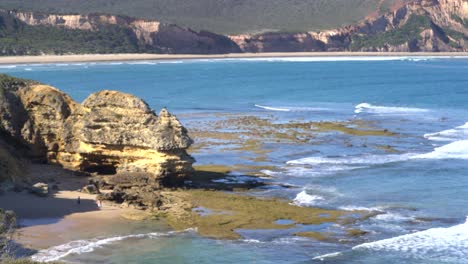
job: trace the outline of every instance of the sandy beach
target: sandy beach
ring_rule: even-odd
[[[335,57],[364,56],[374,56],[372,57],[382,56],[389,57],[394,56],[403,57],[407,56],[416,57],[430,56],[439,57],[464,57],[468,56],[468,52],[381,52],[297,52],[283,53],[241,53],[227,54],[207,55],[185,54],[104,54],[63,55],[22,56],[10,56],[0,57],[0,64],[23,64],[46,63],[58,63],[81,62],[98,62],[121,61],[156,60],[171,60],[210,59],[225,59],[248,58],[296,57]]]
[[[26,191],[20,192],[6,192],[0,196],[0,208],[7,210],[13,210],[17,215],[19,227],[15,235],[15,241],[26,248],[37,249],[43,249],[80,239],[92,238],[100,235],[105,236],[113,232],[112,226],[125,226],[135,218],[142,217],[143,213],[134,209],[118,207],[108,203],[104,203],[99,206],[96,200],[96,195],[81,192],[78,190],[88,182],[87,177],[73,175],[73,173],[52,165],[31,164],[27,177],[31,178],[35,182],[52,182],[58,186],[59,191],[51,191],[47,197],[39,197]],[[76,200],[80,196],[80,203]]]

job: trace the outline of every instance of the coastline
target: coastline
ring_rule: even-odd
[[[162,61],[167,60],[185,60],[208,59],[238,59],[261,58],[288,58],[309,57],[313,58],[328,57],[468,57],[468,52],[276,52],[271,53],[242,53],[220,54],[211,55],[183,54],[94,54],[72,55],[51,55],[29,56],[10,56],[0,57],[0,65],[11,64],[31,64],[36,63],[41,64],[54,63],[85,62],[100,62],[123,61],[158,60]]]
[[[0,200],[0,207],[8,210],[12,210],[17,214],[19,227],[16,231],[14,237],[15,241],[24,247],[37,250],[59,245],[74,240],[94,237],[96,234],[103,235],[110,232],[107,227],[114,224],[123,225],[134,221],[131,217],[143,216],[144,213],[131,208],[124,208],[108,203],[103,203],[102,207],[98,207],[95,201],[96,195],[82,193],[75,191],[60,191],[49,197],[40,197],[27,193],[18,193],[10,192],[3,194]],[[76,204],[76,197],[81,196],[81,204]]]

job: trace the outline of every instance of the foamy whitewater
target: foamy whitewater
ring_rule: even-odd
[[[161,264],[184,263],[281,263],[386,264],[390,263],[429,264],[461,264],[468,260],[468,224],[464,222],[468,211],[468,104],[468,58],[402,57],[343,57],[275,58],[117,62],[107,63],[73,63],[38,65],[2,65],[0,71],[20,77],[35,79],[62,89],[78,101],[82,101],[91,93],[106,88],[134,94],[146,100],[151,108],[158,110],[165,106],[179,118],[189,131],[204,130],[210,122],[248,116],[269,119],[276,123],[335,122],[361,124],[354,129],[375,129],[392,131],[395,136],[357,136],[334,131],[320,133],[304,128],[306,136],[293,143],[264,140],[265,156],[258,160],[255,154],[221,142],[193,152],[198,164],[258,166],[265,177],[252,177],[241,171],[232,171],[226,179],[216,180],[216,184],[260,181],[267,184],[244,194],[265,197],[273,197],[288,200],[293,206],[372,212],[372,217],[363,221],[310,225],[292,224],[286,219],[280,219],[295,227],[290,229],[238,230],[243,239],[227,241],[201,237],[194,232],[176,233],[154,227],[133,228],[130,223],[124,237],[117,229],[102,237],[78,239],[37,252],[32,258],[39,261],[58,260],[73,263],[156,263]],[[321,232],[332,238],[325,241],[295,236],[301,232]],[[23,225],[46,224],[50,219],[24,219]],[[361,230],[363,235],[348,236],[349,230]],[[240,139],[249,141],[249,133],[244,133]],[[216,131],[228,132],[221,125]],[[293,133],[290,129],[278,132]]]
[[[374,242],[366,243],[353,247],[353,250],[389,251],[395,253],[400,252],[411,255],[412,257],[422,259],[430,259],[443,262],[448,262],[465,263],[468,256],[468,223],[466,223],[447,228],[434,228],[423,231]]]

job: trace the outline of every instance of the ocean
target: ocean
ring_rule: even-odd
[[[333,241],[320,241],[294,236],[281,230],[239,230],[244,239],[232,241],[210,239],[198,236],[194,230],[175,232],[168,230],[141,230],[137,233],[123,235],[116,231],[108,236],[75,241],[39,252],[34,259],[43,260],[58,259],[75,263],[466,263],[468,258],[468,169],[468,58],[398,57],[329,57],[325,58],[287,58],[253,59],[150,61],[99,63],[78,63],[35,65],[0,65],[0,72],[40,81],[57,87],[81,103],[90,93],[104,89],[124,91],[142,97],[158,113],[163,106],[176,115],[190,130],[209,123],[232,115],[266,117],[277,123],[304,121],[327,121],[336,122],[359,121],[392,132],[395,136],[358,136],[337,132],[316,133],[313,141],[294,143],[268,142],[263,146],[269,150],[261,162],[273,167],[260,171],[268,177],[269,187],[251,191],[251,195],[286,198],[296,205],[348,210],[367,210],[378,213],[372,218],[357,223],[355,227],[366,232],[364,236]],[[198,164],[256,164],[230,152],[208,147],[193,154]],[[330,223],[316,228],[321,231],[338,233],[343,231],[339,225]],[[232,179],[241,181],[247,176],[233,172]]]

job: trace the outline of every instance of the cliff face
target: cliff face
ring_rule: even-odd
[[[192,53],[196,54],[231,53],[240,52],[238,46],[225,36],[203,31],[197,32],[190,29],[171,24],[167,24],[156,21],[138,19],[122,16],[95,14],[97,15],[67,15],[45,14],[26,12],[8,11],[9,15],[30,26],[40,26],[61,27],[74,30],[81,30],[97,32],[104,31],[109,27],[116,26],[126,30],[135,37],[142,46],[148,51],[167,53]]]
[[[40,39],[42,46],[35,50],[43,53],[44,47],[48,47],[49,52],[57,50],[73,53],[94,52],[103,53],[140,52],[161,53],[214,54],[245,52],[295,52],[340,51],[468,51],[468,0],[416,0],[402,2],[392,10],[382,15],[375,14],[357,24],[320,32],[298,32],[294,33],[270,32],[258,34],[246,34],[231,36],[224,36],[205,31],[198,32],[175,25],[121,16],[95,14],[91,15],[60,15],[10,11],[2,11],[9,16],[3,21],[9,21],[12,31],[20,29],[12,19],[33,28],[44,27],[81,31],[59,33],[52,31],[51,35],[60,37],[56,40],[42,40],[42,31],[26,36],[22,35],[11,37],[3,43],[0,36],[0,53],[27,54],[31,44],[29,41],[11,44],[12,39],[20,40],[25,38]],[[77,36],[65,43],[62,38]],[[51,47],[57,44],[64,44],[59,47]]]
[[[0,97],[0,106],[3,111],[0,120],[2,125],[1,131],[5,136],[15,139],[27,147],[27,156],[52,163],[59,164],[68,169],[77,171],[94,172],[105,174],[140,173],[152,181],[155,186],[164,183],[179,184],[192,170],[193,160],[185,151],[193,142],[188,136],[186,130],[177,119],[164,109],[158,117],[144,101],[134,96],[114,91],[102,91],[91,95],[81,104],[76,103],[67,95],[55,88],[45,85],[25,82],[16,86],[1,84],[0,89],[6,96]]]
[[[270,33],[255,35],[246,35],[230,36],[231,40],[238,44],[244,52],[296,51],[468,51],[468,46],[465,42],[468,37],[468,0],[418,0],[380,16],[369,19],[356,25],[348,26],[334,30],[319,32],[289,33]]]

